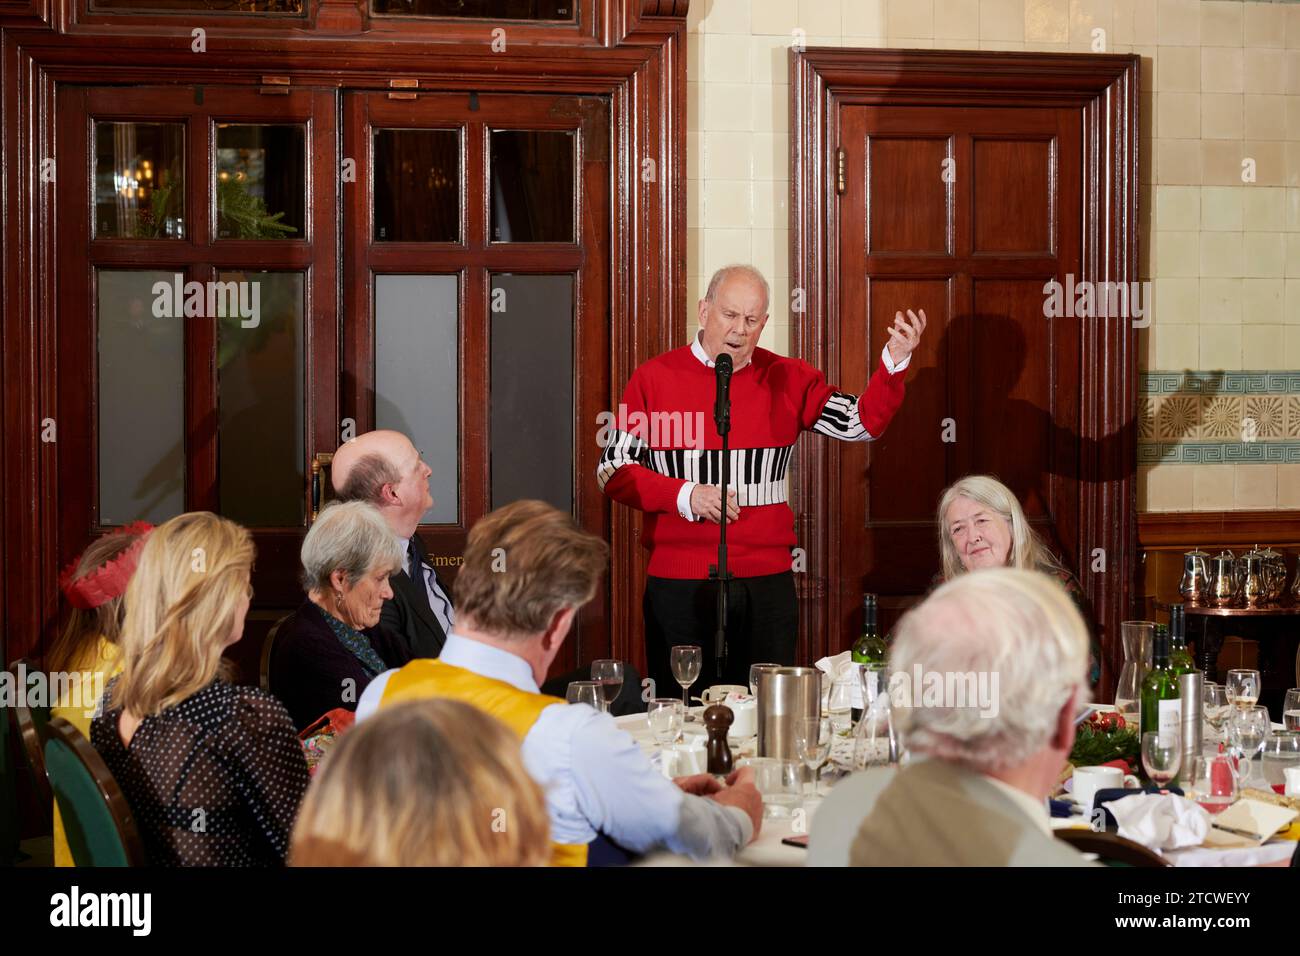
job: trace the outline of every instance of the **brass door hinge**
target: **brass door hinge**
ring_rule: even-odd
[[[837,193],[841,195],[845,193],[847,188],[846,179],[846,151],[842,148],[837,149]]]
[[[418,88],[419,83],[418,79],[391,79],[389,83],[390,89],[399,90],[409,90],[413,92],[389,92],[386,97],[391,100],[413,100],[418,98],[418,94],[414,90]]]

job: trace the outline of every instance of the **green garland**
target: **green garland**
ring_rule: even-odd
[[[1127,727],[1120,729],[1103,729],[1084,721],[1077,729],[1076,739],[1068,761],[1075,766],[1095,766],[1119,759],[1126,760],[1131,770],[1136,767],[1140,752],[1140,743],[1136,731]]]

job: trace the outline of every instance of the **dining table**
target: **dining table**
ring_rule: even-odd
[[[847,773],[852,750],[852,738],[839,738],[833,747],[830,760],[818,775],[815,793],[797,807],[765,805],[759,836],[736,855],[735,862],[743,865],[766,866],[805,866],[810,852],[805,847],[782,842],[787,839],[806,836],[811,832],[813,819],[824,798]],[[1159,852],[1175,867],[1199,867],[1278,866],[1290,859],[1297,845],[1296,840],[1275,837],[1258,847],[1191,847]],[[656,740],[644,713],[615,717],[616,724],[630,734],[657,769],[664,766],[664,748]],[[694,738],[707,739],[700,717],[703,707],[694,707],[687,712],[693,719],[683,724],[678,743],[688,743]],[[728,738],[737,761],[757,755],[757,737]],[[1088,826],[1087,821],[1081,816],[1050,818],[1053,829]],[[1210,755],[1217,744],[1206,741],[1205,752]],[[676,776],[670,766],[665,776]]]

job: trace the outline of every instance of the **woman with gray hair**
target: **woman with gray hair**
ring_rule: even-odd
[[[1066,591],[1086,622],[1091,622],[1092,615],[1079,580],[1058,559],[1031,526],[1017,497],[1004,483],[989,475],[970,475],[957,481],[942,493],[937,514],[938,535],[942,569],[932,583],[932,588],[966,573],[987,568],[1006,567],[1038,571],[1056,580]],[[1089,679],[1095,685],[1100,677],[1100,649],[1093,635],[1090,641]]]
[[[379,624],[383,602],[393,597],[388,578],[402,567],[404,551],[379,511],[368,502],[333,503],[324,508],[307,534],[300,553],[307,599],[297,611],[281,623],[273,645],[271,663],[271,692],[284,703],[300,732],[329,711],[340,707],[353,712],[363,690],[378,673],[406,664],[411,657],[403,642]]]

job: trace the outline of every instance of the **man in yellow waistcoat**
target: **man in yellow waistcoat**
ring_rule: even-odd
[[[734,854],[758,834],[763,808],[749,769],[737,772],[723,784],[706,775],[669,780],[657,771],[630,735],[616,726],[612,717],[584,704],[569,705],[538,690],[569,632],[577,613],[594,595],[609,556],[605,542],[579,529],[568,515],[540,501],[519,501],[486,515],[472,528],[456,583],[457,609],[455,624],[438,659],[420,659],[380,675],[364,690],[356,715],[361,721],[384,705],[415,698],[444,697],[465,701],[503,721],[521,737],[524,765],[546,792],[556,865],[585,865],[589,846],[599,836],[632,854],[660,848],[701,859]]]

